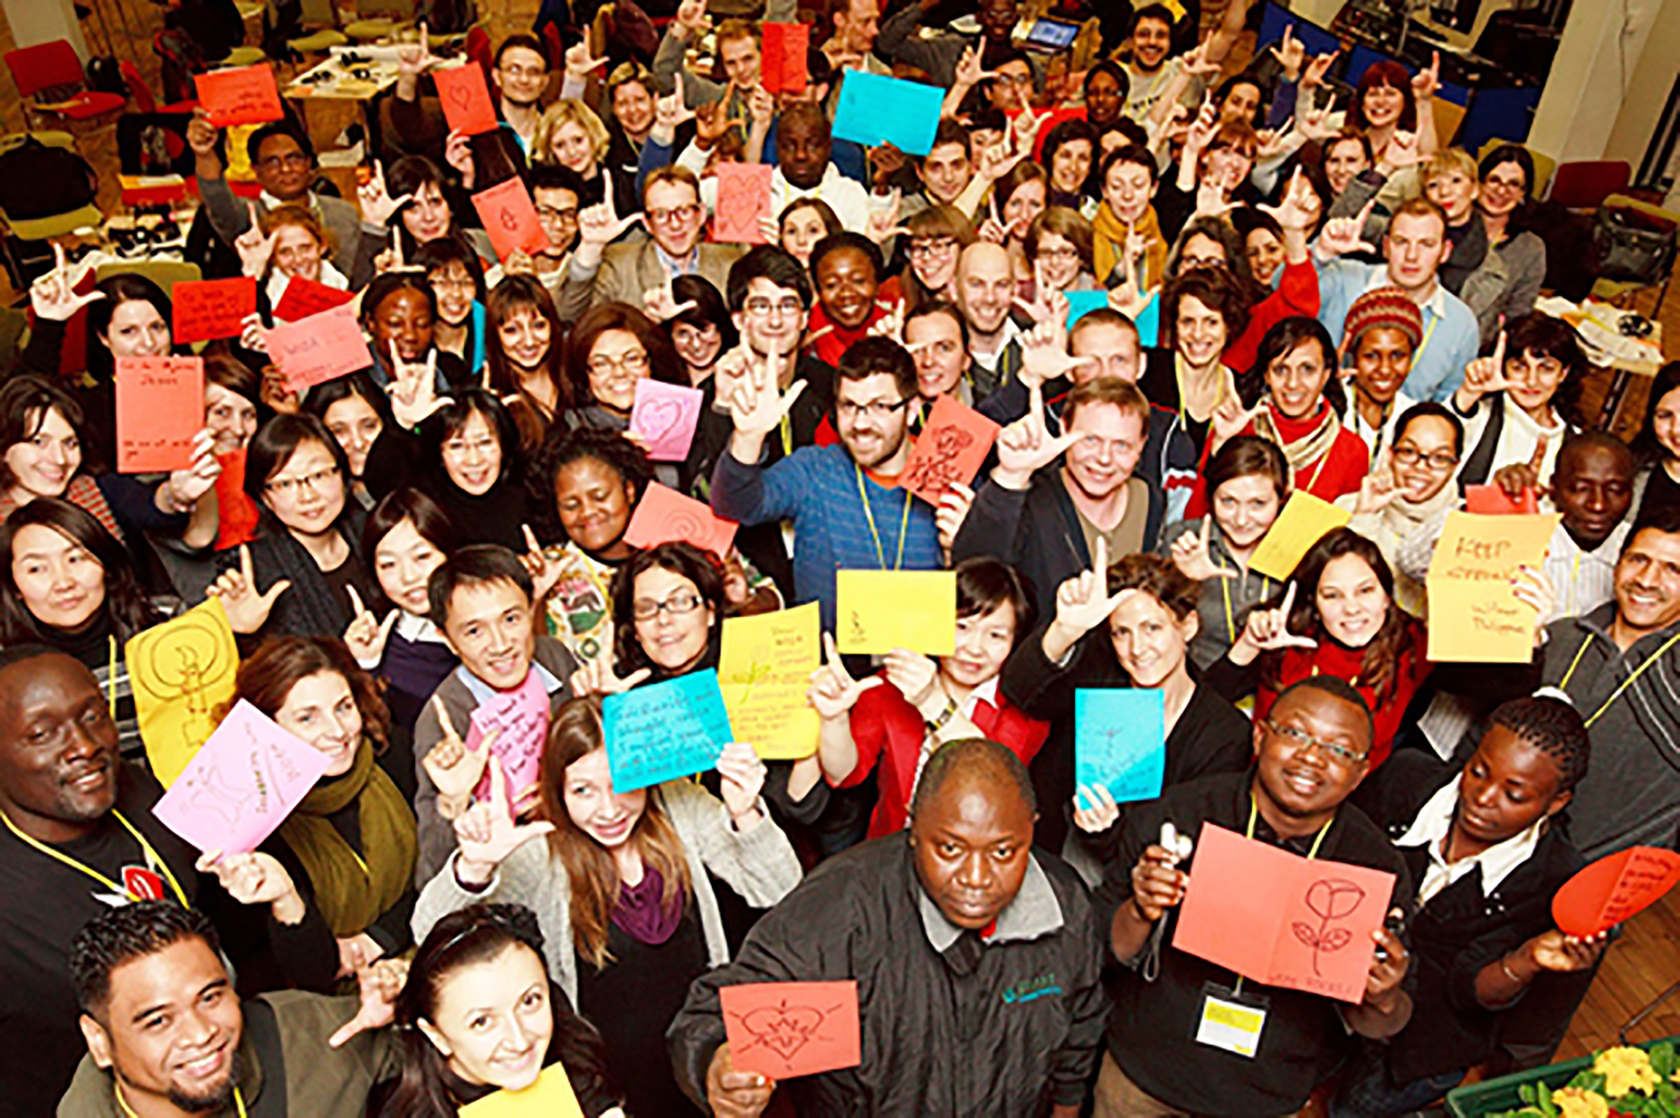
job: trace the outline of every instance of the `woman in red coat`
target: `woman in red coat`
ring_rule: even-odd
[[[907,826],[909,804],[926,758],[944,742],[982,736],[1006,746],[1026,763],[1031,761],[1046,739],[1049,724],[1028,718],[999,694],[998,677],[1016,642],[1035,628],[1034,594],[1013,568],[993,558],[981,556],[956,566],[957,596],[956,640],[953,655],[936,659],[899,649],[888,654],[883,672],[855,682],[843,667],[828,636],[828,663],[813,680],[809,698],[822,719],[819,754],[825,777],[837,789],[860,784],[880,762],[879,797],[868,831],[869,839],[896,832]]]

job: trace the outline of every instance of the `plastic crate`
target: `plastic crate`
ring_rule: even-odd
[[[1447,1113],[1454,1118],[1479,1118],[1518,1109],[1525,1105],[1518,1092],[1522,1086],[1543,1083],[1554,1089],[1565,1084],[1582,1070],[1591,1066],[1593,1056],[1586,1056],[1561,1063],[1515,1073],[1495,1079],[1456,1088],[1449,1092],[1446,1099]],[[1635,1046],[1647,1049],[1665,1040],[1676,1041],[1678,1037],[1667,1037],[1641,1043]]]

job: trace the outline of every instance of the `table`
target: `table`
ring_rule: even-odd
[[[1630,313],[1612,305],[1590,300],[1578,305],[1554,296],[1537,301],[1536,309],[1562,319],[1575,328],[1593,364],[1611,369],[1612,379],[1599,414],[1598,427],[1613,432],[1618,425],[1618,413],[1625,402],[1633,376],[1653,378],[1664,364],[1661,322],[1652,319],[1652,333],[1643,339],[1620,334],[1618,327],[1621,320]]]
[[[360,110],[370,153],[380,149],[379,112],[367,107],[397,83],[398,67],[395,47],[334,47],[330,57],[288,83],[281,92],[283,96],[295,102],[306,129],[308,125],[306,107],[310,101],[346,100],[355,102]],[[359,60],[347,63],[346,58]]]

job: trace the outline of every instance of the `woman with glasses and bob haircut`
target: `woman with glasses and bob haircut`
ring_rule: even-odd
[[[978,236],[971,220],[955,207],[936,203],[908,218],[905,224],[907,231],[905,256],[908,266],[896,277],[888,279],[882,288],[883,297],[891,297],[895,285],[900,288],[907,313],[925,302],[938,300],[954,302],[956,265],[962,250],[977,240]]]

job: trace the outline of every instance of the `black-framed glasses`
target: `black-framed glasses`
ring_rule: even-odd
[[[908,397],[895,402],[875,401],[860,403],[849,401],[838,401],[835,406],[836,414],[842,419],[852,421],[864,415],[876,420],[883,420],[902,409],[910,402]]]
[[[1396,445],[1392,451],[1393,460],[1404,466],[1411,466],[1422,463],[1433,469],[1440,470],[1450,469],[1459,462],[1458,456],[1448,451],[1438,451],[1427,453],[1418,448],[1408,445]]]
[[[704,599],[697,594],[689,593],[678,593],[663,601],[639,599],[633,603],[632,611],[635,621],[652,621],[664,612],[675,616],[685,616],[694,612],[704,603]]]

